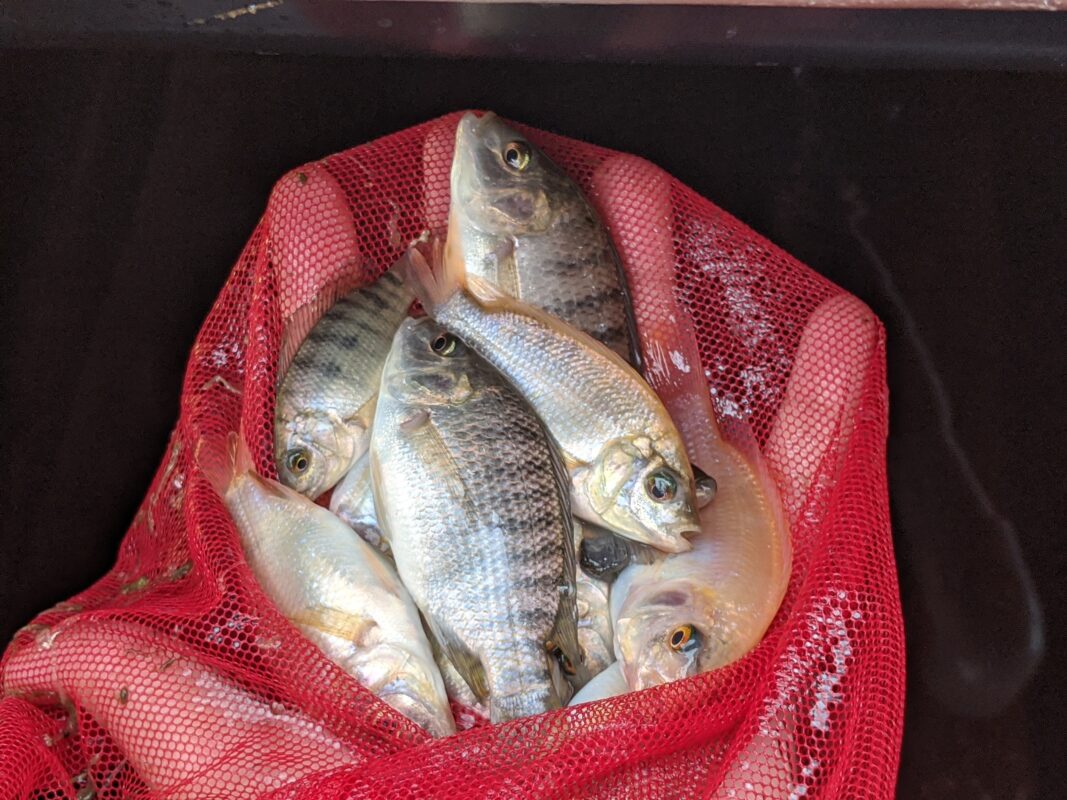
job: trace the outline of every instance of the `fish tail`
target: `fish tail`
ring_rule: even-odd
[[[254,471],[251,454],[243,438],[236,432],[232,431],[226,434],[208,434],[201,437],[197,445],[195,453],[196,461],[205,477],[219,495],[224,497],[236,476]]]
[[[453,238],[446,243],[436,236],[429,245],[419,244],[412,246],[395,267],[430,316],[453,295],[466,287],[466,271],[463,259]],[[428,249],[428,255],[423,253]]]

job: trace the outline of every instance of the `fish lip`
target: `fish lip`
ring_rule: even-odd
[[[692,543],[682,535],[680,531],[677,535],[660,537],[657,540],[656,546],[660,549],[673,554],[683,553],[692,550]]]
[[[461,143],[469,141],[474,141],[478,136],[495,116],[494,112],[485,112],[480,118],[472,111],[467,111],[460,120],[457,126],[457,146]]]
[[[659,530],[642,525],[637,531],[629,528],[620,528],[606,523],[605,527],[616,535],[634,542],[654,548],[659,551],[671,554],[689,552],[693,546],[691,542],[685,538],[685,534],[700,532],[700,528],[689,523],[682,523],[672,526],[666,530]]]
[[[693,545],[684,535],[699,532],[701,528],[688,525],[682,525],[668,532],[657,532],[649,538],[648,544],[662,551],[673,554],[682,553],[692,550]]]
[[[450,207],[450,222],[458,212],[461,219],[468,216],[464,209],[465,205],[478,195],[479,187],[477,162],[480,145],[480,131],[488,114],[479,119],[473,112],[466,112],[456,127],[455,151],[450,174],[450,188],[452,200]]]
[[[457,124],[456,139],[457,147],[461,146],[464,142],[474,137],[480,121],[478,117],[472,112],[466,112]]]

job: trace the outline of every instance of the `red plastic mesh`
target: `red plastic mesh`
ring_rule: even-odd
[[[883,329],[866,307],[646,161],[542,132],[527,133],[580,182],[609,225],[628,272],[650,380],[671,407],[689,391],[708,391],[727,436],[750,430],[779,485],[790,523],[795,559],[786,601],[760,646],[739,662],[709,674],[637,694],[497,726],[481,725],[437,742],[367,693],[296,632],[266,599],[248,571],[231,519],[197,467],[197,442],[244,426],[259,471],[275,477],[271,439],[276,380],[303,333],[339,294],[381,273],[421,231],[445,226],[455,114],[301,167],[283,177],[199,335],[188,362],[178,423],[157,475],[122,544],[114,569],[91,588],[37,618],[10,645],[1,668],[7,697],[0,704],[0,784],[4,798],[253,798],[429,797],[656,798],[888,798],[894,789],[902,722],[904,675],[902,626],[889,526],[885,472],[887,413]]]

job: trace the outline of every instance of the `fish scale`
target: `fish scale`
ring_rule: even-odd
[[[527,403],[495,370],[459,343],[455,357],[436,356],[429,346],[440,330],[430,319],[408,320],[402,325],[385,367],[372,435],[371,460],[379,522],[392,547],[398,570],[439,643],[473,690],[479,685],[479,668],[484,671],[493,722],[558,708],[561,701],[544,644],[556,640],[578,664],[575,595],[575,564],[565,476],[543,426]]]

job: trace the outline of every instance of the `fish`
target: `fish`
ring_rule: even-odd
[[[657,396],[639,374],[616,353],[557,318],[506,295],[467,271],[451,237],[444,245],[437,239],[429,252],[433,267],[418,247],[412,247],[397,266],[430,316],[493,365],[524,395],[545,424],[559,448],[570,477],[572,509],[575,517],[668,552],[683,552],[690,547],[684,536],[699,530],[694,475],[678,430]]]
[[[578,619],[578,640],[588,669],[594,676],[614,660],[610,615],[608,605],[609,583],[588,573],[579,565],[576,571],[576,600]],[[387,555],[391,555],[391,550],[380,529],[375,508],[368,455],[364,455],[332,493],[330,510],[346,522],[369,544]],[[477,699],[439,647],[434,647],[434,654],[450,698],[488,718],[487,708]],[[574,537],[576,552],[581,544],[585,533],[594,530],[589,526],[583,526],[579,520],[573,520]],[[601,536],[616,538],[606,532],[600,532]],[[431,646],[436,644],[430,635]]]
[[[588,677],[578,646],[573,532],[567,503],[566,476],[552,442],[533,409],[503,377],[460,340],[426,317],[401,324],[385,365],[373,427],[370,453],[376,508],[400,575],[439,645],[479,701],[488,702],[491,722],[500,722],[559,708],[567,695],[563,672],[582,682]]]
[[[738,423],[735,439],[745,445],[728,442],[722,435],[710,404],[709,392],[693,396],[680,389],[672,401],[703,422],[697,426],[690,419],[690,429],[701,431],[690,448],[699,455],[701,474],[710,478],[700,512],[700,532],[691,538],[692,549],[686,553],[659,555],[650,560],[637,550],[611,586],[611,613],[617,658],[631,691],[693,676],[728,665],[757,645],[773,619],[788,589],[792,549],[784,506],[777,486],[752,436]]]
[[[337,665],[383,701],[438,738],[456,732],[443,683],[413,600],[388,561],[336,516],[298,492],[255,473],[243,439],[231,433],[223,457],[218,444],[202,440],[197,455],[206,477],[223,499],[234,520],[249,567],[261,587],[280,612]]]
[[[450,181],[451,185],[448,231],[462,251],[470,273],[498,287],[504,293],[558,317],[596,339],[635,365],[639,363],[633,316],[622,266],[609,234],[576,183],[531,142],[490,112],[479,117],[467,112],[458,123]]]
[[[614,660],[608,598],[609,583],[586,573],[579,565],[576,574],[578,640],[588,669],[594,676]],[[364,454],[331,495],[330,510],[346,522],[369,544],[391,557],[391,550],[380,529],[375,508],[368,455]],[[474,695],[439,647],[435,647],[434,652],[449,698],[488,718],[488,710]],[[573,520],[576,553],[582,541],[583,527],[580,521]],[[430,635],[431,646],[436,644]]]
[[[330,498],[329,510],[344,521],[366,542],[387,556],[391,551],[379,527],[374,502],[369,455],[364,453],[335,488]]]
[[[283,484],[314,499],[338,483],[369,446],[369,429],[381,370],[394,333],[410,307],[414,296],[391,270],[374,282],[343,297],[315,324],[301,344],[283,378],[277,396],[274,451],[279,478]]]
[[[585,665],[593,675],[600,673],[615,660],[613,649],[613,640],[609,607],[609,584],[586,573],[579,563],[576,576],[578,625],[578,638],[582,651]],[[582,542],[585,526],[578,520],[574,520],[574,537],[576,552]]]

